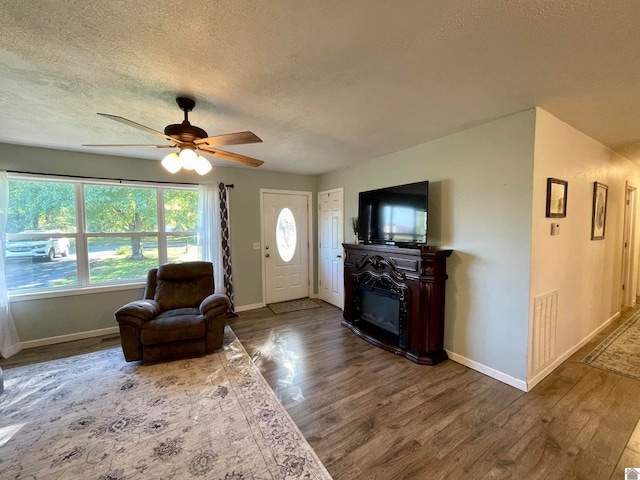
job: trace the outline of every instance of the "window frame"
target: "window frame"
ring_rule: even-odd
[[[139,289],[145,285],[146,278],[91,283],[90,277],[88,244],[90,238],[139,237],[157,237],[158,253],[158,266],[167,263],[167,238],[188,235],[199,236],[197,224],[195,230],[175,232],[167,232],[165,222],[165,190],[183,190],[199,193],[199,184],[186,184],[158,183],[141,181],[98,179],[86,177],[73,177],[15,173],[8,173],[8,181],[31,181],[72,184],[74,188],[76,216],[76,225],[75,232],[33,234],[33,236],[60,238],[65,237],[75,242],[77,285],[61,287],[25,288],[8,290],[9,298],[14,301],[124,290]],[[85,203],[85,189],[86,185],[110,186],[136,188],[150,188],[155,190],[156,202],[157,230],[136,232],[88,232]],[[21,234],[7,234],[7,237],[18,238]]]

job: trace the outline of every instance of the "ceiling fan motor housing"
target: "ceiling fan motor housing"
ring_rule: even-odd
[[[198,127],[192,125],[186,120],[179,124],[172,124],[165,127],[164,132],[165,134],[183,142],[193,142],[198,139],[209,137],[206,131]]]

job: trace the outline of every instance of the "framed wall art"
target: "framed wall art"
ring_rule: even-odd
[[[608,186],[594,181],[593,197],[592,220],[591,240],[601,240],[605,238],[606,213],[607,205]]]
[[[568,182],[551,177],[547,179],[546,217],[553,218],[559,218],[566,217]]]

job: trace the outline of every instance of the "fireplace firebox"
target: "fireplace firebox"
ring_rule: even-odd
[[[408,289],[384,276],[376,276],[366,272],[352,277],[353,287],[356,293],[354,297],[354,307],[356,316],[360,321],[361,329],[389,343],[402,348],[406,348],[407,306]]]
[[[345,303],[343,324],[359,336],[372,344],[421,364],[433,365],[446,359],[447,355],[443,348],[446,259],[453,251],[424,246],[413,248],[404,248],[376,245],[365,245],[343,244],[346,253],[344,274],[345,286]]]

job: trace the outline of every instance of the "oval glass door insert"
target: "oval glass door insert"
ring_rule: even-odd
[[[276,240],[278,252],[284,262],[289,262],[293,257],[295,253],[297,240],[297,231],[294,217],[292,211],[286,207],[281,210],[278,216],[276,224]]]

